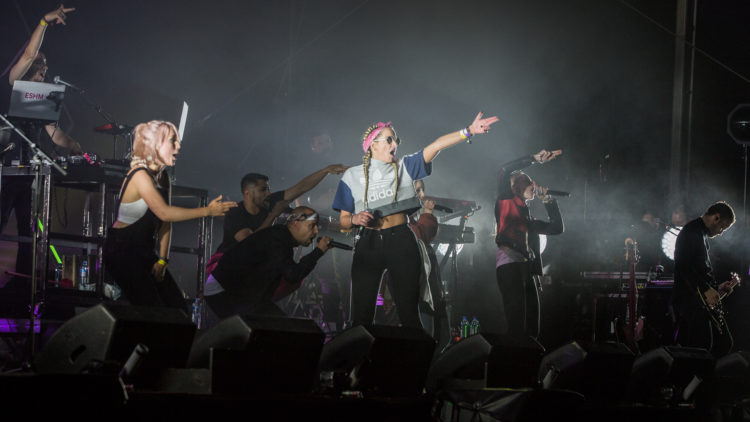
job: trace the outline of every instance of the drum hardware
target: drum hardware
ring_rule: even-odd
[[[111,122],[94,128],[93,129],[95,132],[105,134],[117,136],[118,135],[125,135],[129,134],[133,129],[133,127],[126,125]]]

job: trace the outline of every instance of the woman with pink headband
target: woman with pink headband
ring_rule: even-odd
[[[352,306],[350,318],[354,324],[372,324],[375,313],[376,299],[383,272],[387,269],[390,275],[389,285],[396,305],[399,318],[403,326],[421,327],[418,310],[419,285],[421,258],[416,239],[407,224],[407,214],[421,207],[412,182],[424,178],[431,174],[431,162],[441,150],[465,141],[474,135],[487,133],[493,123],[498,121],[498,117],[483,118],[481,111],[468,127],[439,137],[425,148],[413,154],[397,159],[396,153],[400,140],[390,122],[373,124],[363,133],[363,165],[350,168],[344,173],[332,205],[333,209],[340,212],[340,224],[343,229],[358,228],[359,232],[352,264]]]

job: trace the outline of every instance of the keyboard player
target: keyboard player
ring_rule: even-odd
[[[23,52],[16,63],[11,68],[8,74],[10,86],[17,80],[40,82],[45,81],[48,68],[45,54],[40,49],[44,36],[49,27],[58,24],[66,25],[67,15],[76,9],[66,8],[62,6],[44,15],[35,28]],[[32,177],[16,176],[12,178],[3,178],[0,190],[0,231],[4,231],[11,213],[15,212],[18,236],[31,236],[31,191]],[[43,151],[53,158],[71,151],[75,154],[81,153],[81,145],[54,124],[26,123],[21,126],[28,138],[37,143]],[[28,154],[23,147],[22,140],[12,138],[8,141],[17,145],[2,157],[3,165],[23,164],[29,160]],[[19,243],[15,269],[16,273],[27,275],[31,273],[31,243]],[[5,287],[11,288],[23,286],[27,277],[14,276]],[[0,145],[0,150],[4,150],[8,145]]]

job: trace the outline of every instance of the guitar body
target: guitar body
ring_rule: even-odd
[[[638,317],[637,305],[638,301],[638,294],[635,275],[635,268],[639,259],[638,246],[637,242],[629,238],[625,242],[625,259],[629,265],[629,280],[628,299],[627,314],[625,320],[622,324],[617,318],[615,322],[618,329],[618,333],[622,333],[622,339],[618,339],[618,342],[623,342],[634,354],[640,354],[640,350],[639,343],[643,338],[644,317]]]
[[[697,295],[703,308],[705,309],[713,326],[721,333],[726,327],[725,312],[722,301],[733,291],[734,287],[741,285],[741,280],[737,273],[731,272],[731,278],[728,282],[727,290],[721,293],[720,294],[718,303],[714,305],[710,305],[707,301],[703,291],[702,293],[698,287]]]
[[[706,328],[711,330],[711,345],[710,350],[716,356],[723,356],[731,351],[733,344],[733,339],[729,330],[725,317],[725,309],[723,305],[723,299],[727,297],[732,292],[734,287],[740,285],[741,281],[737,273],[731,273],[732,278],[730,279],[726,290],[719,294],[719,302],[714,305],[710,305],[706,299],[704,293],[697,287],[697,295],[704,311],[710,327]]]
[[[720,334],[726,329],[725,313],[722,301],[713,306],[709,305],[705,298],[704,294],[703,294],[698,287],[698,296],[700,300],[702,306],[714,330],[715,330]]]

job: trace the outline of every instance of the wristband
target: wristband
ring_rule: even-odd
[[[460,133],[461,139],[466,141],[467,143],[471,144],[471,140],[469,139],[473,136],[471,133],[469,129],[469,127],[466,127],[462,129],[461,128]]]
[[[164,266],[167,266],[169,260],[166,258],[161,257],[157,260],[157,264],[158,263]]]
[[[48,24],[44,18],[43,17],[40,21],[40,25],[43,27],[47,27],[48,25]]]

